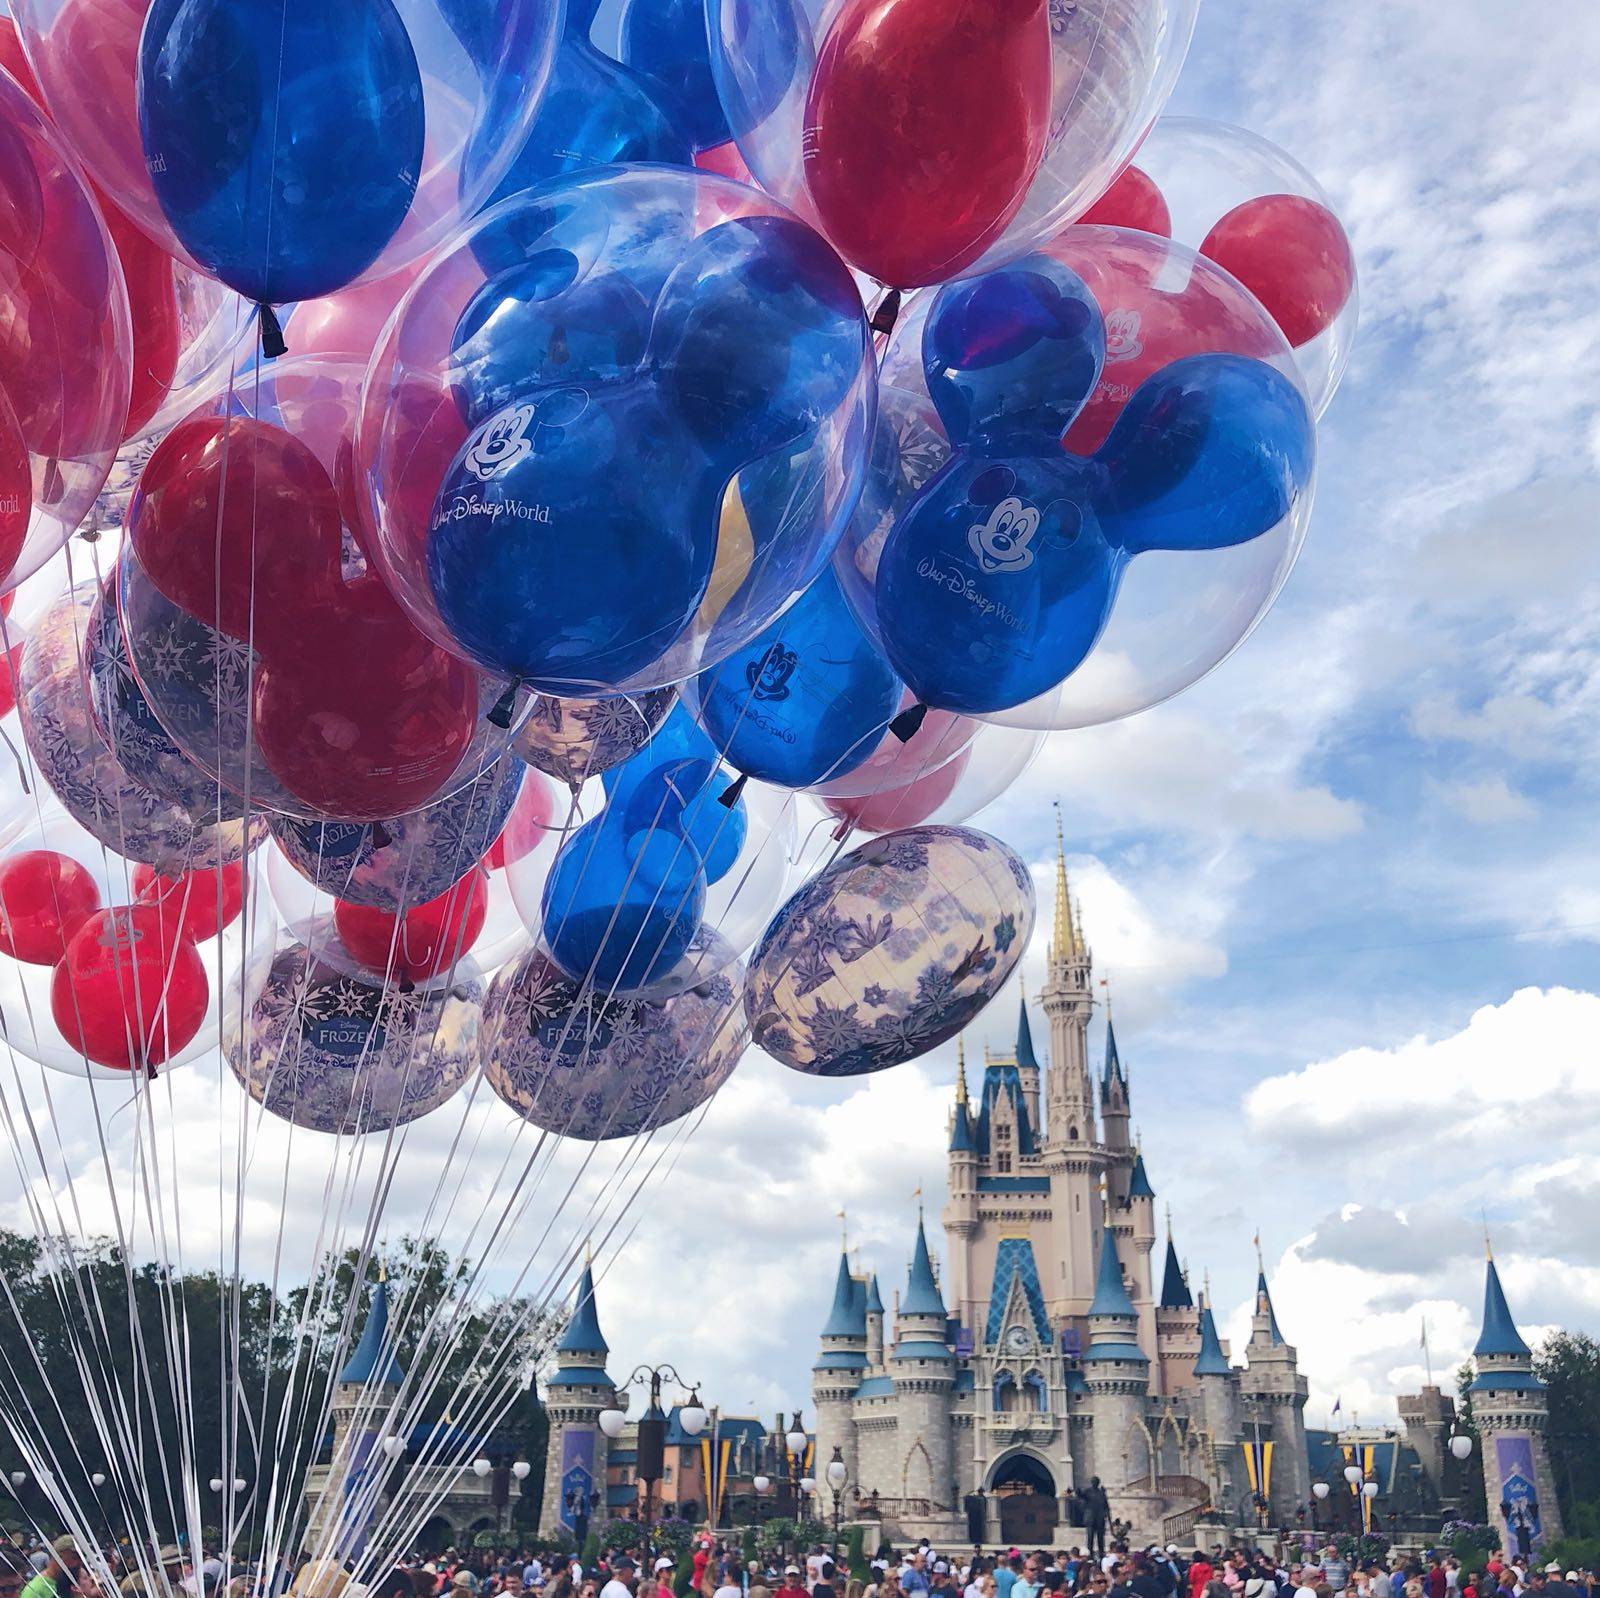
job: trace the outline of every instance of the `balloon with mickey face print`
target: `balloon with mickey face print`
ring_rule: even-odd
[[[1097,226],[1068,234],[1086,270],[1073,271],[1053,251],[944,289],[914,310],[886,353],[872,471],[850,534],[835,563],[848,599],[910,689],[931,707],[1037,729],[1114,719],[1187,685],[1236,644],[1276,591],[1308,515],[1313,455],[1312,421],[1284,339],[1256,302],[1218,268],[1169,241]],[[1131,670],[1123,612],[1137,629]],[[1131,388],[1110,374],[1137,366]],[[1097,436],[1080,449],[1086,421]]]

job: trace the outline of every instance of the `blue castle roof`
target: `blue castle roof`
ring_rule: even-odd
[[[1019,1155],[1031,1155],[1037,1152],[1035,1132],[1029,1117],[1018,1068],[1015,1063],[1000,1061],[989,1063],[985,1069],[983,1092],[975,1133],[977,1152],[989,1153],[992,1110],[999,1097],[1005,1096],[1012,1102],[1018,1128],[1017,1151]]]
[[[1031,1026],[1025,999],[1021,1000],[1015,1053],[1018,1066],[1038,1068],[1031,1032]]]
[[[1132,1320],[1136,1318],[1136,1311],[1124,1283],[1113,1231],[1108,1226],[1104,1231],[1095,1293],[1088,1312],[1090,1316],[1115,1316]]]
[[[963,1098],[957,1101],[948,1148],[950,1152],[975,1152],[975,1143],[974,1132],[967,1104]]]
[[[876,1273],[872,1273],[867,1284],[865,1309],[868,1314],[884,1314],[884,1307]]]
[[[1273,1345],[1283,1345],[1285,1341],[1277,1322],[1264,1269],[1258,1271],[1258,1280],[1256,1289],[1258,1314],[1263,1306],[1267,1315],[1270,1341]]]
[[[600,1329],[595,1303],[595,1292],[591,1266],[586,1262],[578,1289],[576,1307],[556,1347],[557,1353],[592,1353],[604,1355],[610,1351]]]
[[[936,1315],[943,1321],[946,1311],[933,1271],[923,1223],[919,1216],[916,1241],[909,1273],[907,1294],[900,1306],[901,1316]]]
[[[1173,1241],[1169,1234],[1159,1307],[1168,1309],[1193,1308],[1193,1300],[1178,1259]]]
[[[381,1278],[375,1287],[362,1336],[339,1375],[338,1382],[359,1385],[376,1381],[380,1385],[401,1385],[405,1374],[392,1347],[388,1347],[389,1297],[387,1280]]]
[[[1209,1303],[1202,1306],[1200,1319],[1201,1347],[1194,1369],[1195,1376],[1226,1376],[1231,1374],[1231,1367],[1222,1351],[1212,1311]]]
[[[823,1337],[865,1337],[865,1294],[858,1292],[858,1285],[852,1276],[847,1255],[841,1252],[834,1297],[829,1316],[822,1332]]]
[[[1127,1083],[1125,1071],[1121,1064],[1114,1033],[1114,1027],[1108,1014],[1107,1021],[1105,1053],[1101,1084],[1103,1095],[1114,1083],[1121,1088],[1125,1100],[1127,1096]]]
[[[1138,1198],[1154,1199],[1155,1192],[1149,1180],[1145,1165],[1142,1158],[1142,1153],[1137,1153],[1130,1178],[1129,1199]]]
[[[1494,1261],[1491,1256],[1486,1263],[1483,1322],[1480,1336],[1474,1350],[1475,1355],[1492,1355],[1530,1357],[1530,1350],[1516,1328],[1509,1309]]]

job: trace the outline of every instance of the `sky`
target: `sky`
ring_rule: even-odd
[[[1600,355],[1600,34],[1587,7],[1533,0],[1513,14],[1485,0],[1328,6],[1317,0],[1207,0],[1171,109],[1249,125],[1314,170],[1347,223],[1361,269],[1362,327],[1352,364],[1320,430],[1317,500],[1304,552],[1278,604],[1241,650],[1193,690],[1128,722],[1056,737],[1025,778],[977,822],[1016,846],[1048,884],[1058,798],[1087,935],[1115,994],[1118,1037],[1150,1176],[1194,1274],[1208,1271],[1224,1334],[1243,1344],[1260,1235],[1279,1321],[1312,1385],[1309,1415],[1383,1420],[1426,1376],[1419,1332],[1426,1318],[1433,1376],[1445,1381],[1477,1336],[1486,1224],[1520,1325],[1600,1328],[1600,1182],[1589,1149],[1600,1100],[1600,839],[1595,807],[1600,736],[1597,359]],[[668,1359],[727,1412],[810,1411],[810,1373],[838,1259],[842,1208],[854,1258],[903,1285],[921,1187],[930,1215],[942,1204],[954,1046],[917,1062],[855,1083],[818,1083],[751,1053],[699,1122],[683,1125],[648,1169],[626,1150],[539,1149],[484,1101],[418,1122],[400,1147],[330,1152],[249,1117],[250,1189],[238,1198],[250,1266],[289,1275],[321,1245],[347,1179],[359,1197],[387,1159],[395,1171],[386,1234],[449,1216],[452,1241],[494,1239],[497,1260],[531,1262],[524,1288],[563,1281],[587,1215],[598,1239],[599,1309],[618,1378],[640,1361]],[[110,1224],[113,1192],[139,1228],[136,1168],[203,1189],[233,1169],[236,1097],[199,1070],[165,1079],[169,1138],[135,1159],[115,1156],[102,1189],[49,1197],[76,1228]],[[201,1205],[183,1216],[188,1256],[213,1259],[234,1218]],[[969,1031],[969,1048],[1010,1043],[1018,1005],[1014,984]],[[66,1124],[61,1162],[96,1157],[90,1127]],[[1024,973],[1038,992],[1048,907]],[[36,1219],[7,1184],[0,1223]],[[529,1155],[542,1185],[508,1211]],[[614,1231],[608,1223],[642,1177],[645,1192]]]

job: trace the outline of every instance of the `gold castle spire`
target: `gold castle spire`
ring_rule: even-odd
[[[1066,867],[1061,807],[1059,800],[1055,802],[1057,847],[1054,917],[1050,954],[1051,961],[1070,959],[1082,952],[1069,889]]]

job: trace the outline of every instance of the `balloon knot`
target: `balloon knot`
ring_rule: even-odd
[[[902,294],[898,288],[889,288],[873,311],[870,322],[872,332],[886,336],[892,333],[900,313],[902,302]]]
[[[718,797],[718,801],[723,807],[731,810],[738,801],[748,780],[748,774],[741,773],[731,785]]]
[[[261,346],[263,356],[268,359],[275,359],[287,354],[287,347],[280,322],[273,308],[264,301],[258,303]]]
[[[387,848],[394,842],[392,835],[382,821],[375,821],[370,826],[370,837],[374,848]]]
[[[831,837],[832,841],[842,843],[850,834],[853,829],[853,821],[848,817],[841,817],[836,827],[832,830]]]
[[[402,994],[409,994],[415,991],[415,984],[413,980],[408,977],[402,977],[397,985],[398,991]]]
[[[919,702],[896,716],[889,724],[889,730],[897,740],[903,744],[909,742],[917,733],[923,724],[929,708],[926,703]]]
[[[520,679],[514,678],[489,712],[486,718],[490,724],[503,730],[508,730],[511,725],[521,685]]]

